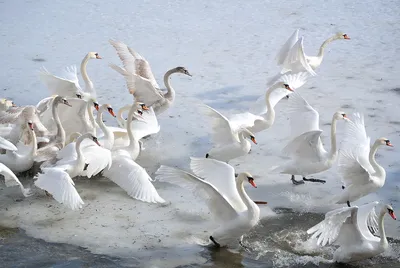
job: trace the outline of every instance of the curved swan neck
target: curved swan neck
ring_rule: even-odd
[[[333,36],[329,38],[323,42],[319,50],[318,56],[316,57],[323,58],[324,54],[324,50],[327,45],[333,41],[337,39],[336,36]]]
[[[172,74],[177,72],[175,68],[166,72],[164,76],[164,83],[168,91],[164,94],[164,97],[170,101],[173,101],[175,97],[175,91],[172,87],[170,83],[170,79],[169,79]]]
[[[30,135],[32,136],[32,156],[36,156],[37,152],[37,138],[35,132],[29,128]]]
[[[241,198],[246,206],[248,210],[248,214],[251,215],[252,215],[256,212],[256,208],[255,207],[257,206],[250,198],[247,194],[244,189],[244,181],[242,180],[236,180],[236,187],[238,191],[238,193]]]
[[[84,80],[86,89],[91,89],[93,88],[93,84],[89,78],[88,74],[87,73],[87,69],[86,71],[87,64],[90,58],[88,53],[84,58],[81,63],[81,68],[80,66],[81,72],[81,73],[83,80]]]
[[[130,109],[128,115],[127,124],[127,130],[129,139],[129,143],[128,147],[130,147],[135,146],[136,140],[133,134],[131,126],[132,126],[133,115],[135,111],[136,108],[135,105],[132,105]]]
[[[371,148],[369,156],[369,159],[370,163],[376,172],[380,175],[385,172],[383,168],[376,162],[375,155],[380,144],[379,140],[377,140],[373,145]]]
[[[336,128],[337,120],[334,115],[331,124],[331,148],[330,155],[332,159],[337,153],[337,147],[336,132]]]
[[[82,152],[81,148],[81,144],[84,139],[88,138],[88,136],[86,135],[81,135],[77,140],[75,145],[75,149],[77,154],[77,157],[78,165],[83,164],[84,164],[83,152]]]
[[[126,123],[124,118],[123,117],[123,113],[128,110],[130,109],[130,105],[127,105],[123,107],[118,110],[117,116],[117,120],[120,127],[122,128],[126,127]]]
[[[93,106],[92,108],[93,102],[94,101],[88,100],[87,103],[87,110],[89,118],[90,123],[91,121],[92,126],[88,128],[93,128],[93,130],[89,130],[88,132],[93,132],[93,134],[96,134],[96,127],[95,120],[93,112]]]
[[[379,216],[378,222],[379,221],[378,225],[380,238],[380,244],[383,246],[388,245],[388,243],[385,232],[384,225],[384,220],[385,210],[382,210]]]
[[[110,131],[108,127],[104,124],[103,119],[103,112],[107,109],[107,105],[102,105],[99,110],[97,114],[96,121],[100,128],[104,134],[105,140],[103,146],[107,149],[111,150],[113,146],[114,136],[112,131]]]
[[[266,114],[263,115],[266,120],[271,121],[271,125],[272,124],[275,117],[275,111],[270,101],[270,96],[273,91],[281,87],[282,86],[278,83],[269,88],[266,93],[265,95],[266,105],[268,109]]]
[[[64,129],[60,121],[59,114],[58,116],[57,108],[59,103],[53,101],[52,110],[52,115],[55,121],[57,129],[56,137],[59,139],[60,143],[62,143],[62,147],[66,146],[65,145],[66,138],[66,134]]]

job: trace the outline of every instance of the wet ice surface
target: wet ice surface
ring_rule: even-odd
[[[319,112],[324,144],[330,149],[330,123],[333,112],[340,109],[348,113],[357,110],[365,113],[367,130],[372,140],[382,136],[388,137],[396,147],[392,149],[383,148],[378,151],[377,160],[387,171],[386,185],[377,192],[357,201],[354,205],[376,200],[391,203],[398,212],[400,188],[398,164],[400,143],[398,109],[400,81],[398,16],[400,7],[396,1],[372,1],[340,3],[336,1],[293,1],[267,4],[263,1],[232,2],[218,1],[207,3],[196,1],[155,1],[139,3],[123,0],[117,4],[106,1],[22,1],[0,2],[0,56],[2,60],[0,90],[19,105],[34,104],[49,94],[38,78],[37,71],[43,65],[51,72],[57,74],[67,65],[78,64],[88,51],[98,51],[104,60],[88,62],[88,72],[97,90],[100,103],[108,102],[117,109],[132,101],[122,77],[106,65],[110,62],[121,64],[114,50],[108,43],[109,38],[121,40],[145,56],[160,84],[165,71],[176,66],[184,66],[193,74],[192,78],[176,75],[171,82],[177,92],[175,105],[160,117],[161,132],[148,140],[138,161],[152,175],[160,164],[188,168],[189,156],[203,156],[211,148],[209,120],[195,106],[201,101],[227,114],[244,111],[264,92],[267,80],[277,72],[274,62],[275,53],[298,26],[305,38],[304,43],[307,55],[315,55],[321,43],[336,31],[345,31],[352,41],[337,41],[329,45],[317,76],[309,80],[298,92]],[[246,237],[246,242],[254,248],[252,252],[232,253],[223,249],[216,251],[197,245],[204,242],[214,227],[204,203],[182,189],[165,183],[154,183],[160,194],[168,202],[164,205],[144,204],[131,199],[118,187],[106,179],[76,179],[76,186],[85,203],[84,208],[78,212],[68,211],[36,188],[34,196],[22,200],[18,189],[0,189],[0,225],[21,228],[30,236],[50,242],[67,243],[73,246],[49,244],[18,234],[19,244],[10,239],[1,241],[16,250],[24,248],[24,244],[35,243],[42,250],[36,255],[18,255],[22,262],[28,263],[38,256],[39,264],[48,261],[71,267],[82,266],[81,262],[94,266],[137,266],[138,262],[153,267],[213,267],[258,267],[317,266],[319,262],[332,257],[332,249],[323,250],[311,256],[299,247],[306,239],[305,231],[321,219],[323,214],[336,207],[326,202],[341,190],[341,184],[335,168],[314,177],[327,180],[326,184],[291,185],[289,176],[273,175],[267,171],[282,161],[280,150],[286,144],[289,130],[285,99],[276,106],[277,119],[270,129],[256,135],[258,143],[247,156],[231,161],[239,173],[245,170],[256,176],[257,190],[246,186],[246,190],[254,200],[268,200],[268,206],[262,206],[262,223]],[[385,226],[393,249],[383,256],[361,263],[359,267],[395,265],[399,258],[398,242],[400,231],[398,222],[386,217]],[[24,186],[32,184],[31,175],[23,175]],[[18,258],[1,250],[0,258]],[[344,123],[338,122],[338,138],[339,142]],[[105,118],[107,124],[116,124],[108,114]],[[91,253],[111,256],[105,259]],[[84,251],[76,246],[86,247],[89,251]],[[78,256],[76,263],[68,261]],[[306,213],[319,213],[311,217]]]

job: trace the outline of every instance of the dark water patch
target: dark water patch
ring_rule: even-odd
[[[44,62],[47,60],[43,58],[32,58],[31,60],[35,62]]]
[[[350,80],[355,78],[352,76],[346,76],[345,78]]]
[[[394,92],[398,94],[400,94],[400,87],[396,87],[398,88],[393,88],[388,91],[390,91]]]
[[[345,104],[340,107],[343,109],[352,109],[355,107],[353,105],[349,104]]]
[[[398,125],[400,125],[400,121],[389,121],[389,124]]]
[[[368,114],[368,117],[373,118],[377,117],[376,116],[375,114]]]

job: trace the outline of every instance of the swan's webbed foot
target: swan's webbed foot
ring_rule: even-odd
[[[220,248],[221,247],[219,243],[215,241],[215,239],[211,236],[209,237],[211,241],[215,244],[216,247]]]
[[[308,179],[304,177],[303,176],[303,181],[315,182],[326,183],[326,181],[325,180],[315,179],[314,178]]]
[[[84,169],[82,170],[86,171],[89,165],[90,164],[85,163]]]
[[[209,156],[208,152],[205,156],[205,158],[208,158]]]
[[[343,191],[345,188],[345,186],[342,186]]]
[[[299,181],[295,180],[295,176],[293,175],[292,174],[291,179],[292,183],[295,185],[299,185],[304,184],[304,181],[303,180]]]
[[[348,207],[351,207],[350,202],[348,200],[347,203]]]

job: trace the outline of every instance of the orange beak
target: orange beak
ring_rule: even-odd
[[[389,212],[389,214],[395,221],[397,219],[394,213],[395,212]]]
[[[256,183],[255,185],[254,179],[249,179],[249,183],[255,188],[257,188]]]
[[[392,147],[395,147],[389,142],[385,145]]]
[[[102,59],[102,57],[98,55],[97,54],[96,59]]]
[[[149,110],[149,108],[144,104],[140,106],[143,108],[141,109],[145,110]]]
[[[34,130],[33,125],[33,123],[28,123],[29,128],[32,130]]]
[[[348,115],[343,115],[343,118],[350,119],[346,116]]]
[[[252,142],[255,144],[257,144],[256,139],[255,141],[255,137],[251,137]]]
[[[292,88],[288,87],[285,88],[288,90],[294,92],[294,90]]]
[[[344,35],[344,39],[350,40],[350,36],[349,38],[347,35],[347,34]]]
[[[94,106],[97,111],[99,110],[99,104],[98,103],[94,103]]]
[[[117,117],[116,116],[114,113],[112,108],[108,109],[108,111],[113,117]]]

